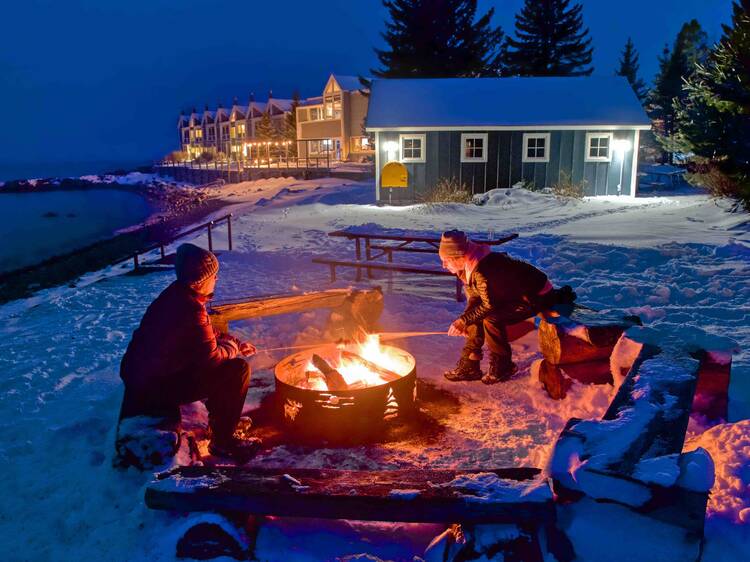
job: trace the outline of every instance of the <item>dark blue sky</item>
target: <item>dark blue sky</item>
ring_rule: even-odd
[[[280,1],[180,0],[25,0],[4,5],[0,50],[0,102],[5,111],[0,139],[0,164],[150,160],[165,153],[177,143],[175,124],[179,109],[220,101],[228,105],[235,94],[244,102],[251,90],[262,100],[271,88],[276,97],[288,97],[296,87],[304,97],[319,94],[328,73],[365,74],[377,63],[371,47],[380,44],[385,12],[379,0]],[[628,35],[632,36],[641,57],[642,74],[651,80],[664,42],[672,42],[682,23],[697,17],[714,41],[720,36],[720,24],[729,20],[731,0],[583,0],[585,21],[594,37],[596,74],[611,74]],[[513,18],[524,0],[480,0],[480,8],[496,7],[496,21],[507,32],[512,31]]]

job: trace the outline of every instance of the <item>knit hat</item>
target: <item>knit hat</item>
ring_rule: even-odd
[[[195,245],[188,243],[180,245],[177,249],[176,255],[175,266],[176,275],[178,280],[188,285],[196,285],[201,283],[218,272],[219,264],[217,259],[214,254]]]
[[[442,233],[439,249],[439,256],[442,258],[450,258],[463,257],[467,251],[469,240],[464,232],[457,230],[453,230]]]

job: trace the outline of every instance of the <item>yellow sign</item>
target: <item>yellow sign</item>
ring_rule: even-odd
[[[399,162],[394,161],[386,164],[383,168],[381,174],[381,187],[396,188],[404,188],[408,187],[408,172],[405,166]]]

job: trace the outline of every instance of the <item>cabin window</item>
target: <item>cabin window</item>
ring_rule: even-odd
[[[425,134],[420,135],[400,135],[400,150],[401,156],[400,160],[403,162],[425,162]]]
[[[321,108],[317,107],[314,107],[309,109],[310,115],[310,120],[313,121],[321,120],[322,119],[322,115]]]
[[[550,133],[528,133],[523,135],[523,153],[522,162],[549,162],[550,144]]]
[[[586,156],[585,161],[590,162],[611,162],[612,133],[587,133],[586,140]]]
[[[487,150],[488,136],[486,133],[482,134],[471,133],[473,134],[462,134],[461,137],[462,150],[461,157],[461,162],[487,162]]]

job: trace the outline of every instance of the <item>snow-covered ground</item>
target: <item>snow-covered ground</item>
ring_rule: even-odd
[[[737,347],[732,370],[730,414],[733,421],[750,417],[750,237],[747,214],[728,212],[732,205],[700,195],[630,199],[567,201],[521,190],[490,192],[482,206],[449,205],[376,207],[373,184],[331,179],[304,181],[281,178],[223,186],[211,194],[232,201],[232,211],[235,251],[222,253],[217,300],[330,287],[327,269],[309,262],[315,254],[352,258],[352,243],[327,236],[327,232],[351,226],[436,234],[451,227],[494,236],[513,231],[522,235],[503,249],[544,269],[556,284],[571,283],[583,303],[598,309],[617,308],[640,314],[645,323],[671,328],[690,337],[698,326],[713,335],[716,345]],[[74,287],[50,289],[0,307],[0,422],[5,437],[0,445],[7,490],[0,501],[0,532],[6,559],[51,559],[172,560],[176,535],[187,521],[145,509],[142,494],[149,475],[115,471],[110,466],[115,424],[122,392],[117,365],[146,306],[174,279],[171,271],[134,277],[115,267],[86,276]],[[513,345],[520,373],[509,383],[488,388],[478,383],[447,383],[441,373],[456,361],[462,341],[443,337],[415,338],[399,343],[416,355],[420,380],[441,414],[437,430],[367,447],[307,449],[286,444],[265,451],[253,462],[266,466],[335,466],[343,468],[542,466],[553,440],[569,417],[600,416],[612,396],[609,387],[574,387],[573,395],[561,403],[548,399],[530,373],[538,356],[533,332]],[[437,532],[435,526],[388,526],[340,522],[316,523],[277,520],[261,529],[258,546],[263,560],[318,560],[365,552],[387,559],[411,559]],[[749,427],[744,422],[710,430],[744,443],[743,449],[708,450],[732,466],[723,473],[721,491],[737,504],[727,512],[725,502],[709,505],[707,560],[742,560],[728,548],[748,535]],[[392,292],[386,292],[383,330],[444,330],[461,310],[448,279],[394,276]],[[323,313],[235,323],[232,327],[262,348],[318,341],[322,334]],[[272,366],[282,355],[253,357],[253,382],[246,407],[253,410],[273,390]],[[222,249],[223,229],[214,231],[215,249]],[[354,278],[345,274],[336,286],[348,286]]]

